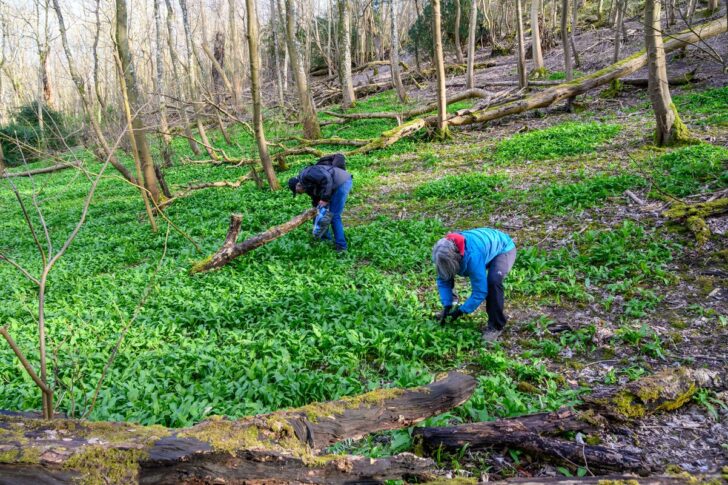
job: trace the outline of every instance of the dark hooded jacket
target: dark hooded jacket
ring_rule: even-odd
[[[315,207],[320,201],[330,202],[334,192],[342,185],[352,178],[351,174],[344,170],[337,167],[322,165],[313,165],[302,170],[299,175],[299,181],[302,185],[306,194],[312,198],[312,202]]]

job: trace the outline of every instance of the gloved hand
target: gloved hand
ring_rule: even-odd
[[[459,307],[454,310],[450,312],[448,316],[450,320],[450,324],[451,323],[455,321],[460,317],[465,314]]]
[[[452,305],[446,305],[448,306],[444,306],[443,310],[438,314],[438,322],[440,325],[444,325],[450,312],[452,309]]]

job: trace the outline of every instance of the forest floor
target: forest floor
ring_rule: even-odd
[[[728,184],[728,83],[720,68],[691,48],[690,55],[670,61],[671,75],[697,69],[701,82],[673,90],[677,108],[696,139],[696,144],[663,150],[650,144],[655,122],[645,90],[627,87],[611,98],[595,91],[579,98],[575,114],[558,106],[455,132],[448,142],[431,142],[424,134],[372,153],[348,158],[355,185],[343,217],[351,250],[340,258],[302,228],[212,273],[190,277],[189,266],[216,249],[223,240],[231,211],[244,214],[241,238],[288,219],[309,205],[286,190],[270,193],[248,183],[237,189],[204,189],[171,205],[166,214],[204,247],[200,254],[182,237],[164,226],[154,235],[144,223],[138,193],[111,175],[102,181],[81,235],[51,275],[47,305],[50,346],[60,410],[72,416],[185,426],[215,414],[242,416],[355,394],[379,387],[421,385],[443,370],[462,369],[477,376],[479,385],[470,401],[454,411],[424,421],[429,426],[521,415],[577,403],[590,389],[624,383],[672,366],[707,367],[728,376],[728,216],[707,219],[714,235],[700,247],[691,232],[661,216],[675,198],[693,202],[725,195]],[[498,228],[514,237],[519,257],[506,282],[509,323],[499,342],[484,345],[479,336],[486,319],[484,310],[445,327],[433,321],[438,305],[429,253],[433,243],[447,231],[486,226]],[[728,462],[728,394],[700,389],[688,406],[583,438],[610,447],[642,450],[655,471],[710,472]],[[487,479],[589,474],[588,463],[556,468],[513,449],[436,455],[444,472]],[[80,172],[70,170],[29,180],[14,180],[28,203],[34,191],[57,246],[76,221],[90,181]],[[35,348],[36,289],[6,264],[0,267],[0,317],[24,349]],[[0,221],[0,248],[36,273],[40,262],[11,192],[2,187],[0,203],[9,216]],[[40,397],[8,348],[0,345],[0,409],[39,409]],[[234,179],[246,173],[245,167],[189,163],[194,158],[183,140],[175,140],[177,163],[166,171],[173,189],[198,181]],[[337,444],[333,450],[379,456],[410,450],[410,429]],[[577,38],[585,73],[611,63],[609,34],[602,28]],[[324,135],[367,139],[395,125],[392,119],[328,124]],[[372,112],[404,109],[389,90],[361,101],[353,111]],[[236,145],[227,146],[218,132],[211,139],[233,157],[254,154],[254,141],[245,130],[234,131]],[[130,321],[130,329],[105,381],[97,404],[91,408],[93,390],[117,338]],[[478,73],[478,81],[515,79],[515,63],[504,57],[496,59],[501,66]],[[639,24],[630,22],[624,56],[636,50],[643,40]],[[267,136],[281,139],[293,133],[289,126],[271,119]],[[280,177],[283,182],[313,160],[299,156]],[[561,60],[557,48],[546,54],[547,66],[556,79]],[[411,90],[412,106],[432,98],[432,90]],[[710,43],[725,59],[728,55],[725,34]],[[468,296],[468,282],[457,282],[458,294]],[[624,194],[629,190],[646,203],[640,206]],[[472,105],[465,101],[449,108],[454,111]],[[64,157],[90,157],[83,151]]]

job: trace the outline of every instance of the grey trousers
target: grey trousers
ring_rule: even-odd
[[[512,268],[516,258],[516,248],[506,253],[497,256],[486,266],[487,272],[487,279],[488,293],[486,299],[486,309],[488,316],[488,326],[493,327],[499,330],[503,329],[507,321],[504,311],[504,293],[503,280]]]

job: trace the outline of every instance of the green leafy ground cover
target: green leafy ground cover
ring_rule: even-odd
[[[59,409],[75,416],[85,411],[118,334],[130,319],[148,285],[152,295],[139,312],[108,375],[91,418],[186,426],[213,414],[240,416],[352,395],[380,387],[425,385],[438,372],[464,367],[477,375],[479,385],[472,399],[458,409],[426,421],[426,425],[511,416],[573,404],[590,384],[565,380],[563,367],[615,351],[609,345],[596,348],[594,323],[552,336],[546,328],[553,322],[544,308],[582,309],[594,307],[619,327],[614,341],[635,355],[636,362],[605,376],[603,380],[638,377],[651,360],[664,358],[669,343],[649,326],[666,290],[678,282],[670,268],[692,241],[649,222],[610,216],[625,208],[624,189],[646,190],[654,182],[680,196],[725,186],[725,149],[704,144],[663,152],[642,152],[648,174],[618,152],[612,141],[622,127],[579,119],[555,120],[553,126],[485,143],[462,133],[448,144],[425,143],[425,138],[403,140],[386,149],[348,159],[355,183],[345,219],[351,251],[340,258],[326,244],[313,242],[306,226],[212,273],[190,277],[187,272],[193,262],[216,250],[224,237],[230,212],[243,213],[242,238],[284,221],[305,209],[309,201],[284,190],[274,193],[247,184],[236,190],[207,189],[174,203],[166,213],[204,247],[202,255],[173,230],[165,242],[166,227],[154,235],[143,221],[138,192],[111,176],[102,181],[84,229],[50,277],[46,310]],[[431,318],[438,305],[429,253],[432,243],[449,230],[503,223],[527,218],[509,231],[518,243],[518,258],[507,284],[511,332],[502,343],[483,347],[479,330],[487,321],[483,311],[444,328]],[[36,366],[36,290],[7,264],[0,264],[0,317]],[[34,181],[56,246],[73,228],[90,182],[76,171],[64,171]],[[0,344],[0,409],[39,409],[40,396],[8,348]],[[0,222],[0,248],[37,273],[39,260],[12,194],[3,186],[0,199],[7,215]],[[246,173],[242,168],[177,163],[166,174],[171,185],[236,178]],[[334,448],[377,456],[410,448],[409,429]],[[324,134],[365,139],[395,125],[390,119],[326,125]],[[399,105],[392,91],[359,102],[355,111],[395,111],[409,108]],[[248,132],[238,131],[234,135],[241,148],[224,147],[230,156],[252,156],[256,150]],[[283,182],[311,159],[299,156],[279,177]],[[284,124],[269,123],[269,138],[293,134]],[[34,187],[29,180],[15,180],[28,203]],[[191,156],[184,140],[174,141],[179,160]],[[556,165],[580,168],[560,175],[548,175]],[[225,146],[220,134],[213,134],[215,145]],[[467,295],[470,288],[458,282],[459,293]],[[685,172],[696,174],[694,182],[686,183]]]

